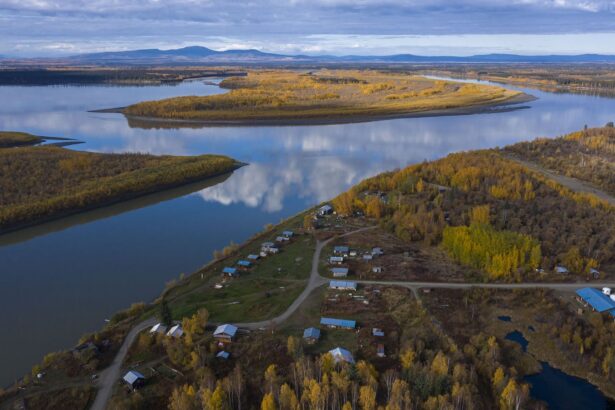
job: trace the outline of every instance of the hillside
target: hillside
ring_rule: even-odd
[[[280,123],[356,121],[410,115],[449,114],[466,112],[500,104],[519,101],[528,96],[518,92],[497,87],[441,81],[403,74],[382,73],[375,71],[322,70],[314,73],[300,73],[292,71],[250,71],[246,77],[233,77],[222,81],[221,86],[232,90],[224,94],[204,97],[190,96],[138,103],[123,109],[124,114],[130,118],[139,117],[174,120],[198,121],[211,124],[238,123],[254,124],[263,123]]]

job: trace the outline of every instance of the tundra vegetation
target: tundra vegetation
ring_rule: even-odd
[[[400,116],[406,114],[499,104],[520,96],[520,92],[508,90],[499,87],[434,80],[407,74],[384,73],[376,71],[320,70],[315,72],[303,73],[292,71],[250,71],[247,76],[228,78],[221,83],[222,87],[230,89],[228,93],[210,96],[188,96],[139,103],[125,108],[124,113],[130,117],[151,117],[169,119],[194,120],[208,122],[242,121],[246,122],[262,120],[273,121],[356,119],[384,116]]]
[[[0,131],[0,148],[18,147],[21,146],[34,145],[42,142],[45,140],[42,138],[31,134],[20,132],[16,132]]]
[[[53,146],[0,149],[0,230],[22,226],[134,197],[231,171],[237,167],[237,163],[228,157],[208,155],[189,157],[157,156],[141,154],[106,154],[74,151]]]

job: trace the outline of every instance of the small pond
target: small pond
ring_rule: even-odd
[[[509,316],[498,316],[498,319],[505,322],[511,322],[512,320],[513,319]]]
[[[508,333],[505,337],[506,340],[509,340],[518,343],[521,347],[523,352],[527,351],[528,340],[524,337],[522,333],[516,330],[515,331]]]

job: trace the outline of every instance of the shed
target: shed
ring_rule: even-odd
[[[261,257],[257,254],[251,254],[247,256],[247,259],[251,261],[255,261],[259,259]]]
[[[373,267],[372,270],[373,273],[382,273],[383,270],[382,267],[378,266],[379,267]]]
[[[384,337],[385,335],[384,331],[382,329],[378,328],[373,328],[372,331],[372,335],[376,337]]]
[[[167,330],[167,326],[166,326],[161,323],[157,323],[157,324],[153,326],[150,330],[150,333],[166,333]]]
[[[337,363],[341,362],[354,363],[354,359],[352,355],[349,351],[345,349],[340,347],[336,347],[327,353],[331,354],[335,362]]]
[[[349,247],[347,246],[335,246],[333,251],[335,255],[347,255],[349,251]]]
[[[383,344],[378,344],[377,347],[377,356],[382,358],[385,357],[385,348]]]
[[[319,340],[320,336],[320,329],[312,327],[305,329],[303,335],[303,339],[307,341],[308,344],[313,344],[317,342]]]
[[[319,324],[333,328],[355,329],[356,325],[356,321],[352,320],[338,319],[334,318],[330,318],[322,317]]]
[[[167,336],[179,338],[180,337],[183,335],[183,330],[180,324],[177,324],[170,328],[171,329],[167,332]]]
[[[277,237],[276,238],[276,242],[284,242],[289,241],[289,238],[285,236],[279,236]]]
[[[364,254],[363,256],[363,260],[367,261],[371,261],[373,259],[373,255],[371,254]]]
[[[329,263],[332,264],[340,264],[344,262],[344,257],[342,256],[331,256],[329,259]]]
[[[348,274],[348,268],[341,267],[337,267],[335,268],[331,268],[332,275],[335,277],[346,277]]]
[[[262,248],[268,248],[273,247],[276,245],[272,242],[265,242],[261,244]]]
[[[214,332],[214,338],[215,338],[221,341],[230,343],[235,336],[238,329],[236,326],[229,324],[224,324],[219,326],[218,326]]]
[[[331,289],[344,290],[349,290],[356,291],[357,289],[357,283],[355,282],[349,281],[345,281],[331,280],[329,284],[329,288]]]
[[[230,276],[237,276],[238,274],[237,269],[232,267],[226,267],[222,269],[223,274]]]
[[[556,266],[555,269],[555,273],[560,274],[569,274],[569,272],[567,268],[563,266]]]
[[[383,250],[379,247],[374,247],[371,252],[373,254],[371,255],[377,256],[382,255],[384,254]]]
[[[251,262],[247,260],[241,260],[237,262],[238,265],[242,267],[249,267],[251,266]]]
[[[288,238],[289,238],[293,237],[294,233],[295,232],[288,230],[286,230],[282,232],[282,235]]]
[[[226,360],[230,357],[230,353],[225,351],[221,351],[215,356],[218,358],[220,358]]]
[[[319,208],[318,211],[318,215],[323,216],[330,214],[333,212],[333,208],[328,204],[325,204],[325,205]]]
[[[134,370],[131,370],[126,373],[123,378],[124,382],[126,383],[134,390],[140,387],[142,387],[145,381],[145,377],[139,372]]]
[[[594,310],[601,313],[611,311],[611,312],[615,311],[615,301],[609,296],[605,294],[599,290],[594,288],[583,288],[577,290],[576,293],[581,301],[586,305],[590,305]]]

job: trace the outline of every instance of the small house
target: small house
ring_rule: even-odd
[[[260,257],[260,255],[255,254],[251,254],[247,256],[247,259],[251,261],[255,261],[259,259]]]
[[[376,337],[384,337],[385,335],[384,331],[382,329],[378,328],[373,328],[372,331],[372,335]]]
[[[381,358],[384,358],[385,356],[385,349],[383,344],[378,344],[377,347],[377,356]]]
[[[126,373],[123,378],[124,382],[128,384],[132,390],[135,390],[143,386],[145,382],[145,378],[140,372],[133,370],[131,370]]]
[[[382,248],[378,247],[374,247],[371,252],[372,255],[375,256],[379,256],[384,254]]]
[[[340,267],[335,267],[337,268],[332,268],[331,271],[332,275],[337,278],[338,277],[347,277],[348,275],[348,268]]]
[[[349,252],[349,247],[347,246],[335,246],[333,251],[335,255],[347,256]]]
[[[171,337],[180,338],[183,334],[183,330],[180,324],[177,324],[170,328],[171,329],[167,332],[167,336]]]
[[[222,269],[223,274],[227,275],[231,277],[238,276],[238,273],[236,268],[230,267],[226,267]]]
[[[158,323],[151,328],[149,333],[162,333],[162,334],[166,333],[168,327],[160,323]]]
[[[250,261],[246,260],[241,260],[237,262],[237,265],[243,268],[248,268],[250,267],[252,263]]]
[[[278,236],[275,241],[280,243],[289,241],[289,238],[285,236]]]
[[[319,208],[317,212],[319,216],[325,216],[330,214],[333,212],[333,208],[328,204],[325,205]]]
[[[331,280],[329,286],[330,289],[343,290],[347,290],[356,291],[357,289],[357,283],[355,282],[349,281],[345,281]]]
[[[292,238],[294,234],[294,232],[289,230],[287,230],[282,232],[282,235],[287,238]]]
[[[356,321],[352,320],[339,319],[322,317],[320,321],[320,324],[331,328],[354,329],[356,328]]]
[[[226,360],[230,357],[230,353],[225,351],[220,351],[216,356],[216,357],[221,359]]]
[[[312,327],[305,329],[303,335],[303,339],[309,344],[313,344],[317,342],[319,340],[320,336],[320,329]]]
[[[364,254],[363,256],[363,260],[365,261],[369,261],[373,260],[373,255],[371,254]]]
[[[329,259],[329,263],[332,264],[342,264],[344,261],[344,257],[342,256],[331,256]]]
[[[352,355],[349,351],[345,349],[340,347],[336,347],[327,353],[331,354],[336,364],[337,363],[344,362],[352,364],[354,363],[354,359]]]
[[[556,266],[555,269],[555,273],[565,275],[569,274],[569,272],[567,268],[563,266]]]
[[[228,343],[232,342],[232,341],[235,336],[238,329],[236,326],[229,324],[225,324],[218,326],[214,332],[214,338],[220,341]]]

